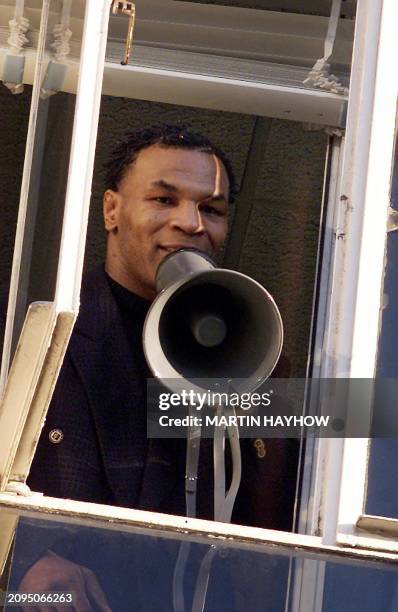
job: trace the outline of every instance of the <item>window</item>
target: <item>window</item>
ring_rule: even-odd
[[[14,289],[17,303],[15,333],[7,333],[11,354],[18,338],[30,290],[35,298],[51,300],[44,310],[36,309],[21,335],[26,352],[17,354],[0,413],[1,446],[0,551],[3,566],[18,522],[10,584],[15,586],[17,561],[27,562],[26,535],[40,539],[59,529],[71,542],[87,541],[94,558],[106,538],[136,539],[151,562],[161,549],[174,560],[181,543],[190,549],[185,587],[174,586],[175,609],[181,608],[181,595],[195,606],[195,593],[218,607],[220,583],[226,586],[228,609],[245,609],[249,592],[253,609],[270,593],[261,591],[273,575],[274,609],[315,610],[373,609],[376,596],[386,610],[396,608],[396,541],[369,534],[381,526],[364,516],[368,442],[362,439],[324,439],[303,444],[297,533],[277,532],[44,497],[21,495],[32,453],[31,449],[50,396],[78,308],[83,257],[88,269],[102,260],[104,244],[100,211],[102,162],[124,130],[157,119],[186,122],[216,139],[228,152],[237,170],[239,192],[233,213],[231,234],[223,255],[223,262],[259,279],[273,292],[283,311],[292,377],[374,378],[397,93],[396,77],[391,75],[387,58],[396,56],[394,24],[398,13],[392,0],[367,1],[358,6],[349,106],[344,88],[348,85],[353,3],[346,3],[347,16],[336,40],[338,93],[302,84],[315,59],[320,57],[329,22],[324,5],[318,12],[311,1],[303,14],[294,12],[293,2],[271,4],[263,10],[245,7],[249,3],[136,2],[137,21],[131,66],[119,66],[127,22],[122,16],[112,17],[99,110],[109,2],[86,1],[77,96],[74,81],[65,80],[61,92],[46,102],[39,101],[41,74],[33,80],[30,117],[24,108],[17,129],[26,134],[34,155],[27,153],[22,179],[28,213],[32,212],[38,231],[49,225],[45,250],[39,232],[32,237],[30,218],[19,233],[22,262],[34,260],[26,280],[13,270]],[[59,16],[45,0],[41,13],[42,27],[37,46],[37,67],[44,54],[46,26]],[[71,142],[58,166],[52,152],[59,138]],[[213,552],[207,557],[211,578],[206,591],[206,572],[199,569],[208,549]],[[73,4],[71,18],[77,30],[82,7]],[[76,43],[70,58],[71,76],[77,74]],[[373,506],[369,496],[365,510],[385,515],[387,511]],[[377,450],[372,449],[369,475],[376,468]],[[95,151],[92,206],[87,216]],[[32,161],[41,160],[42,175],[33,173]],[[306,34],[316,23],[319,28],[310,43]],[[62,236],[58,231],[64,196],[65,202]],[[239,572],[238,588],[229,588],[235,572]],[[60,201],[48,219],[52,199]],[[41,127],[47,120],[52,128],[46,132]],[[3,383],[9,368],[3,364]],[[347,111],[347,132],[342,132]],[[253,583],[252,575],[265,579]]]

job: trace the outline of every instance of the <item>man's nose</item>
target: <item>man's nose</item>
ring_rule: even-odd
[[[188,234],[195,234],[202,233],[204,230],[203,219],[197,203],[192,201],[187,201],[182,203],[174,209],[172,218],[170,223],[173,228],[179,229]]]

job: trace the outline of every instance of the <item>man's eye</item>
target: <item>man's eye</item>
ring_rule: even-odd
[[[171,204],[173,203],[173,199],[171,197],[167,196],[158,196],[152,199],[162,204]]]
[[[202,208],[202,212],[206,213],[204,214],[209,214],[219,216],[222,214],[221,211],[214,207],[210,205],[204,205]]]

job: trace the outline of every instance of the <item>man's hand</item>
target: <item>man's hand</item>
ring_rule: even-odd
[[[71,562],[50,551],[44,555],[27,572],[18,587],[18,591],[29,593],[55,591],[73,592],[74,603],[72,609],[76,612],[112,612],[100,585],[94,573],[88,568]],[[65,612],[65,607],[53,604],[26,606],[22,607],[23,612]]]

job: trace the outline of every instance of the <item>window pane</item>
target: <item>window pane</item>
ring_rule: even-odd
[[[398,378],[398,285],[397,281],[398,273],[398,143],[396,138],[392,180],[391,199],[390,230],[387,234],[386,249],[385,272],[381,316],[381,327],[378,350],[377,371],[376,375],[380,378]],[[368,474],[368,483],[365,513],[370,514],[398,518],[398,500],[396,492],[396,477],[398,466],[398,439],[375,439],[371,441]]]
[[[2,365],[2,386],[5,390],[0,413],[2,442],[0,446],[1,480],[0,487],[3,491],[9,480],[25,481],[36,443],[73,322],[77,304],[82,258],[77,252],[85,234],[84,212],[87,208],[93,156],[78,162],[82,152],[90,149],[92,134],[96,134],[96,121],[89,121],[98,111],[103,62],[104,42],[107,31],[108,10],[98,11],[97,2],[81,3],[70,13],[71,3],[51,3],[45,0],[40,11],[33,12],[41,16],[37,47],[37,55],[25,155],[8,306]],[[80,80],[81,103],[77,119],[82,128],[75,140],[74,150],[79,149],[70,177],[75,182],[66,189],[72,128],[75,121],[75,99],[73,95],[62,98],[61,90],[76,92],[80,67],[80,48],[85,51],[85,75]],[[67,220],[74,219],[72,230],[62,244],[66,244],[61,269],[71,269],[66,283],[57,281],[56,304],[54,300],[55,279],[64,211],[65,193],[70,193]],[[24,326],[19,351],[15,350],[29,304],[32,300],[36,301]],[[16,355],[12,375],[8,375],[9,361],[15,351]],[[76,294],[68,300],[65,289],[67,283]],[[93,73],[90,55],[98,62],[98,69]],[[81,42],[83,22],[87,16],[87,25]],[[24,71],[23,78],[29,80],[29,71]],[[31,21],[32,35],[37,33]],[[18,11],[24,4],[18,2]],[[100,23],[96,28],[95,16]]]
[[[0,241],[1,247],[0,270],[0,284],[2,288],[1,303],[2,333],[4,333],[4,328],[11,271],[14,242],[18,213],[18,206],[22,176],[26,137],[28,127],[31,96],[31,86],[25,86],[23,93],[13,96],[4,85],[0,83],[0,128],[2,136],[2,145],[0,149],[0,164],[1,168],[0,183],[4,219],[0,226]]]
[[[133,67],[144,66],[140,52],[145,45],[143,12],[148,3],[137,3],[137,27],[130,66],[120,66],[121,55],[116,56],[112,35],[108,43],[108,62],[103,90],[85,260],[86,276],[82,283],[81,309],[55,392],[28,483],[34,489],[49,495],[180,514],[184,513],[184,484],[185,448],[180,452],[172,442],[159,452],[148,447],[141,417],[145,406],[140,395],[145,382],[146,369],[141,340],[144,312],[140,309],[136,320],[139,324],[132,334],[123,308],[112,293],[104,271],[107,238],[104,226],[102,207],[106,172],[105,165],[116,145],[135,129],[163,123],[186,127],[205,136],[226,152],[236,175],[238,192],[231,210],[229,235],[218,261],[227,267],[241,271],[262,282],[274,296],[282,311],[285,329],[285,354],[281,364],[281,376],[305,377],[308,355],[326,153],[328,138],[323,130],[310,129],[298,122],[274,119],[244,112],[227,112],[221,103],[219,109],[211,92],[200,103],[196,100],[186,105],[184,96],[168,80],[170,74],[159,65],[154,83],[144,95],[137,83],[143,71],[134,73]],[[246,444],[239,506],[245,510],[235,522],[278,528],[291,529],[298,458],[298,442],[272,440],[257,448],[252,440]],[[109,95],[130,79],[133,73],[134,83],[123,96]],[[156,38],[156,29],[151,30],[151,41],[163,58],[162,40]],[[128,20],[118,15],[118,33],[126,31]],[[139,274],[146,264],[145,253],[141,244]],[[213,507],[213,491],[206,490],[207,505]],[[178,48],[176,64],[183,64],[183,49]],[[164,103],[165,95],[173,95],[175,104]],[[167,23],[164,2],[161,7],[163,26]],[[250,104],[250,90],[244,91],[243,98]],[[131,225],[139,217],[135,207]],[[191,21],[192,30],[204,31]],[[232,31],[238,30],[239,22],[234,21]],[[169,35],[174,35],[175,29],[166,28]],[[131,230],[128,240],[138,235]],[[128,200],[135,203],[135,191]],[[67,104],[66,96],[59,103]],[[48,465],[57,467],[49,472]]]
[[[347,558],[343,561],[323,554],[301,552],[273,547],[225,542],[211,546],[205,538],[141,528],[113,525],[111,529],[105,522],[99,521],[96,526],[89,526],[79,518],[69,521],[33,515],[19,519],[12,559],[8,589],[16,590],[29,577],[29,592],[72,590],[64,587],[65,572],[70,576],[81,575],[81,566],[91,569],[95,576],[85,574],[85,580],[75,585],[75,591],[86,594],[92,602],[94,577],[113,611],[181,610],[202,609],[209,612],[244,612],[258,610],[269,612],[284,612],[288,590],[288,574],[291,567],[293,581],[295,576],[295,567],[306,560],[322,573],[322,567],[326,571],[321,602],[316,612],[349,611],[373,612],[380,609],[387,612],[396,610],[398,591],[397,571],[394,565],[365,562]],[[43,588],[49,578],[54,578],[58,571],[57,589]],[[177,562],[182,550],[185,562]],[[203,587],[208,574],[209,580],[207,589]],[[322,578],[318,586],[322,590]]]
[[[6,340],[6,345],[10,344],[10,356],[5,355],[4,369],[6,373],[13,356],[29,304],[34,301],[52,301],[54,295],[69,159],[80,56],[80,41],[84,16],[84,6],[74,7],[70,15],[61,15],[61,3],[50,3],[48,14],[44,11],[26,9],[26,16],[30,21],[29,35],[34,47],[40,44],[39,34],[40,22],[47,14],[47,24],[42,34],[47,38],[42,55],[42,66],[34,81],[35,54],[30,50],[23,74],[24,93],[12,95],[2,84],[1,94],[3,134],[14,142],[3,148],[1,154],[8,157],[2,167],[2,179],[5,185],[3,193],[12,192],[4,201],[3,208],[4,214],[14,222],[2,224],[2,246],[5,255],[2,264],[0,284],[5,285],[1,316],[5,318],[14,245],[18,250],[14,256],[13,282],[17,285],[11,293],[11,297],[15,302],[15,318],[12,333]],[[53,32],[56,24],[59,30],[70,28],[71,36],[67,33],[62,36]],[[16,239],[16,221],[18,213],[20,217],[19,235]],[[61,49],[58,53],[53,45],[54,40]],[[0,330],[4,333],[5,321]],[[30,112],[30,127],[27,133]],[[10,314],[14,311],[11,303]],[[33,98],[32,109],[29,104]],[[26,209],[26,217],[22,212]]]
[[[394,612],[398,604],[398,575],[392,566],[385,565],[384,567],[380,564],[377,568],[365,563],[335,563],[327,562],[326,568],[324,594],[322,612],[333,612],[337,610],[341,612],[350,612],[354,611],[369,612],[380,610],[387,612]]]

